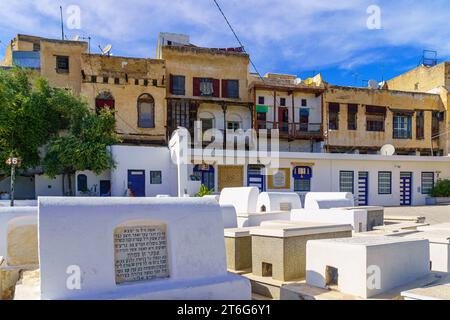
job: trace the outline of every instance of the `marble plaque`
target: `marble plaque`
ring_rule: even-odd
[[[115,257],[115,267],[116,283],[119,284],[126,282],[146,281],[158,278],[165,278],[169,277],[166,230],[166,225],[140,225],[138,226],[121,226],[115,229],[114,235]]]

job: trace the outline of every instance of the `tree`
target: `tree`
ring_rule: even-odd
[[[41,160],[40,149],[52,137],[57,135],[59,131],[67,127],[74,116],[73,107],[78,104],[78,100],[69,92],[63,89],[51,88],[47,81],[28,70],[19,68],[8,70],[0,70],[0,171],[8,173],[11,168],[5,161],[11,157],[20,158],[22,171],[38,166]],[[14,190],[15,173],[11,178],[11,190]],[[14,205],[14,192],[11,191],[12,205]]]
[[[46,154],[43,163],[44,172],[51,178],[53,178],[60,173],[68,177],[69,195],[73,195],[72,184],[72,177],[76,171],[90,170],[96,174],[100,174],[104,171],[114,167],[114,162],[108,149],[108,147],[119,142],[115,132],[115,118],[113,112],[106,108],[98,114],[89,111],[85,105],[85,108],[76,114],[71,120],[68,132],[60,136],[52,138],[46,148]]]

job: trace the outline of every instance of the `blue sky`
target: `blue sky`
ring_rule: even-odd
[[[386,1],[379,0],[218,0],[261,73],[274,72],[295,74],[303,78],[309,77],[315,72],[321,72],[329,83],[343,85],[362,85],[365,79],[387,79],[419,65],[423,49],[437,50],[440,61],[450,59],[450,2],[446,0],[415,1],[409,0]],[[66,22],[66,33],[70,39],[76,35],[91,36],[93,51],[98,52],[98,47],[112,42],[114,55],[145,57],[155,57],[158,31],[190,34],[192,43],[200,46],[223,47],[237,46],[237,43],[214,4],[212,0],[131,0],[125,1],[101,0],[0,0],[0,41],[5,44],[18,33],[58,38],[61,34],[59,22],[59,5],[63,5],[65,21],[70,22],[71,13],[66,12],[70,5],[77,5],[80,9],[81,29],[70,29]],[[370,29],[366,26],[369,15],[366,10],[372,5],[377,5],[381,11],[381,29]],[[0,58],[4,56],[5,45],[0,44]]]

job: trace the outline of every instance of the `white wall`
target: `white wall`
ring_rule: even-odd
[[[34,176],[32,177],[20,176],[16,176],[15,185],[15,199],[35,199],[35,180]],[[0,180],[0,192],[10,193],[10,187],[11,181],[10,177]]]
[[[89,190],[92,190],[92,195],[90,196],[100,196],[100,181],[107,180],[111,180],[111,173],[109,170],[104,172],[100,175],[95,175],[93,172],[89,171],[80,171],[76,173],[75,178],[75,192],[76,196],[83,196],[82,192],[78,190],[78,176],[82,174],[86,175],[87,177],[87,186]]]
[[[43,196],[63,196],[62,179],[62,175],[58,175],[53,180],[44,175],[35,175],[35,187],[36,197]],[[66,184],[67,182],[67,175],[66,177]],[[66,193],[68,190],[66,187]]]
[[[116,168],[111,170],[111,180],[112,196],[124,196],[128,185],[128,170],[145,170],[145,178],[146,184],[145,186],[147,198],[161,194],[165,194],[173,196],[177,196],[177,169],[176,165],[172,163],[168,147],[121,146],[123,145],[111,146],[112,156],[116,163]],[[150,184],[150,171],[162,171],[162,185]]]

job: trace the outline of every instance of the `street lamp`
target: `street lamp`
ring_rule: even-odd
[[[17,167],[20,167],[22,161],[20,158],[16,157],[10,157],[6,160],[6,164],[10,166],[11,166],[11,178],[10,193],[11,203],[10,201],[11,207],[14,207],[15,183],[15,172]]]

